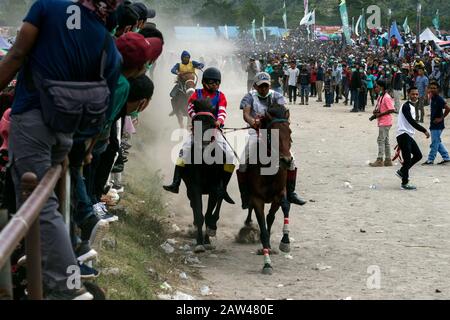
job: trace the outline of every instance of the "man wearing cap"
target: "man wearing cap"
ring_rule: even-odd
[[[274,104],[282,105],[286,105],[285,98],[281,94],[270,89],[271,81],[270,75],[266,73],[259,73],[255,76],[254,83],[254,90],[244,96],[239,107],[243,110],[244,120],[250,125],[249,138],[244,152],[245,164],[241,164],[237,172],[239,187],[241,194],[243,210],[248,209],[249,203],[249,194],[247,176],[247,163],[249,154],[257,151],[257,145],[259,137],[257,130],[261,128],[261,120],[265,115],[269,107]],[[287,190],[288,201],[294,204],[300,205],[304,205],[307,203],[295,193],[297,173],[297,169],[295,165],[295,161],[293,161],[291,167],[288,171]]]
[[[155,17],[156,15],[155,11],[151,9],[148,9],[144,3],[143,3],[137,2],[139,3],[133,3],[132,6],[133,8],[139,16],[139,18],[137,26],[137,32],[144,28],[145,22],[146,24],[147,19],[151,19]]]

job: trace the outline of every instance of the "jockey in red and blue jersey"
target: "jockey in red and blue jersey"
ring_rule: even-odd
[[[221,74],[219,70],[215,68],[209,68],[204,72],[202,81],[203,89],[199,89],[190,97],[188,104],[188,113],[191,118],[195,117],[193,102],[197,100],[210,99],[212,106],[215,108],[214,115],[216,119],[216,127],[219,128],[224,126],[227,115],[227,100],[225,96],[219,89],[221,82]],[[235,157],[233,151],[221,134],[216,134],[215,140],[225,154],[225,162],[223,174],[223,197],[226,202],[234,205],[234,202],[226,191],[227,186],[234,172],[235,167],[234,164]],[[164,186],[164,190],[178,194],[182,178],[182,171],[187,163],[191,162],[191,151],[193,139],[192,133],[185,142],[183,146],[176,164],[173,182],[170,186]]]

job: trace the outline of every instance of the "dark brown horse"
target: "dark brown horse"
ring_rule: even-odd
[[[182,177],[187,189],[187,193],[193,213],[194,219],[194,224],[197,230],[196,239],[197,243],[194,252],[201,253],[207,250],[213,249],[210,238],[216,236],[217,228],[217,224],[220,216],[220,212],[223,201],[223,195],[220,191],[220,188],[223,184],[223,164],[214,163],[210,165],[206,163],[202,156],[202,163],[195,163],[194,152],[202,152],[216,142],[212,141],[203,141],[203,143],[193,143],[191,155],[191,164],[187,165],[183,171]],[[196,114],[193,119],[193,127],[195,122],[201,123],[203,136],[207,130],[216,129],[215,122],[214,110],[209,99],[194,101],[194,109]],[[207,209],[205,215],[203,215],[203,195],[209,196]],[[206,233],[203,232],[203,227],[206,223]],[[193,129],[194,135],[194,142],[196,131]]]
[[[189,99],[195,91],[198,80],[197,74],[188,72],[190,73],[180,73],[177,78],[176,85],[176,92],[173,97],[171,101],[173,112],[176,115],[180,128],[184,128],[184,124],[183,121],[184,117],[188,117],[187,108],[187,104]]]
[[[291,148],[291,132],[289,119],[290,115],[289,112],[284,106],[274,105],[267,112],[265,117],[262,122],[262,128],[267,130],[268,134],[267,145],[268,155],[272,152],[277,152],[279,162],[279,166],[276,173],[272,175],[262,175],[261,170],[265,166],[260,164],[260,160],[257,165],[249,165],[247,171],[249,184],[250,200],[249,218],[247,220],[248,224],[251,220],[251,214],[253,209],[255,211],[261,234],[261,242],[263,246],[264,263],[263,274],[272,274],[273,270],[270,259],[271,247],[270,238],[271,230],[276,214],[281,207],[284,214],[284,220],[283,237],[280,244],[280,250],[286,253],[290,252],[289,227],[289,218],[290,204],[287,200],[286,191],[287,171],[293,160],[290,150]],[[271,139],[274,137],[274,130],[278,130],[279,136],[278,150],[274,150]],[[264,210],[267,203],[272,205],[266,219]],[[258,148],[262,147],[260,141]]]

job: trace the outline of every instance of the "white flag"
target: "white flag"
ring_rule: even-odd
[[[300,23],[300,25],[310,25],[315,23],[315,11],[313,11],[304,16]]]
[[[228,41],[229,39],[228,27],[226,24],[225,26],[225,37]]]
[[[357,21],[355,29],[355,32],[358,37],[360,36],[358,31],[360,27],[360,24],[362,19],[362,15],[360,15]]]
[[[264,41],[268,40],[267,39],[265,24],[265,17],[263,16],[262,24],[262,28],[263,36]]]
[[[283,16],[284,28],[287,29],[287,14],[286,7],[286,3],[284,0],[283,12]]]

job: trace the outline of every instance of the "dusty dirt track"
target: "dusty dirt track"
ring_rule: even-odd
[[[416,192],[400,191],[400,181],[393,173],[399,168],[371,168],[366,164],[376,158],[378,130],[375,123],[369,121],[370,113],[349,114],[350,107],[339,104],[328,110],[314,101],[310,106],[290,106],[294,141],[293,147],[300,173],[298,189],[303,197],[313,201],[302,207],[293,206],[291,213],[291,235],[293,239],[291,258],[283,254],[272,256],[274,275],[262,276],[263,257],[254,255],[261,244],[246,245],[236,244],[235,238],[244,223],[247,213],[241,210],[236,178],[232,180],[229,189],[238,206],[224,205],[219,223],[218,235],[215,241],[216,251],[197,256],[205,268],[197,269],[201,276],[195,287],[208,285],[211,291],[210,299],[344,299],[350,297],[354,299],[450,299],[450,206],[448,202],[448,191],[450,187],[450,167],[415,167],[412,171],[412,181],[420,189]],[[157,144],[149,147],[149,157],[165,176],[166,182],[172,178],[173,167],[170,158],[171,149],[176,143],[170,141],[170,134],[176,127],[176,120],[171,118],[170,126],[164,125]],[[166,195],[173,216],[172,221],[183,229],[193,223],[192,214],[183,184],[180,195]],[[223,90],[228,94],[229,104],[227,126],[243,126],[242,115],[238,107],[243,92]],[[169,105],[154,105],[148,116],[155,125],[169,113]],[[283,218],[280,210],[272,232],[272,245],[278,247],[281,236]],[[371,270],[380,270],[380,289],[369,289],[367,283]],[[418,133],[416,139],[424,154],[428,154],[430,141]],[[450,131],[444,133],[443,140],[450,148]],[[391,131],[392,149],[395,145],[396,125]],[[345,182],[350,182],[352,189],[345,187]],[[167,89],[160,98],[166,99]]]

